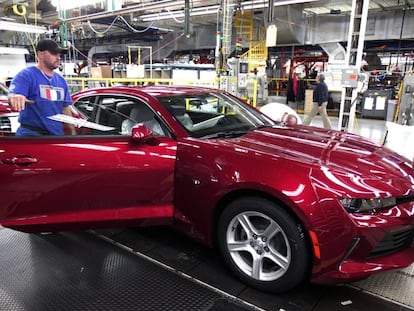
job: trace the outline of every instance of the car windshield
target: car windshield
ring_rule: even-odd
[[[262,114],[247,104],[235,98],[224,93],[213,93],[191,94],[182,94],[170,96],[161,96],[156,97],[187,131],[190,136],[201,138],[227,137],[241,135],[249,131],[262,127],[275,125],[272,121]]]

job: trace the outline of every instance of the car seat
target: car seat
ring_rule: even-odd
[[[161,127],[159,123],[155,118],[155,114],[146,106],[142,104],[140,105],[136,104],[130,109],[129,117],[122,122],[121,129],[121,133],[125,135],[130,135],[133,127],[137,124],[141,123],[148,127],[153,133],[156,136],[164,135],[164,132]]]
[[[193,122],[191,118],[186,111],[185,106],[181,105],[173,105],[175,104],[171,105],[167,108],[171,113],[187,130],[191,131],[193,127]]]

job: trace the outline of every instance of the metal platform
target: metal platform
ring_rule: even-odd
[[[18,311],[112,310],[173,310],[244,311],[253,310],[300,311],[364,310],[403,311],[414,310],[413,306],[406,305],[370,294],[363,285],[327,287],[311,285],[306,285],[294,291],[280,295],[268,294],[247,287],[229,274],[216,253],[169,229],[164,227],[53,234],[47,235],[32,235],[17,232],[0,227],[0,311]],[[396,287],[410,295],[412,289],[402,288],[388,280],[381,281]]]
[[[226,310],[242,311],[255,309],[242,305],[221,294],[172,272],[87,232],[46,235],[30,235],[4,229],[0,231],[0,269],[1,273],[0,284],[0,311],[22,311],[109,310],[207,310],[211,311]]]

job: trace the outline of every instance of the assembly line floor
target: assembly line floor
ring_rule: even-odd
[[[0,265],[1,276],[0,281],[0,311],[37,311],[124,310],[235,310],[249,310],[234,299],[193,281],[107,241],[90,232],[63,233],[46,235],[25,234],[6,229],[0,229],[0,250],[1,254]]]
[[[343,310],[366,311],[403,311],[414,310],[414,306],[399,302],[374,292],[375,289],[383,288],[389,290],[396,289],[407,296],[413,294],[413,273],[412,269],[410,283],[394,283],[395,275],[410,273],[400,271],[381,276],[378,284],[368,286],[358,283],[339,286],[322,286],[306,284],[300,288],[284,294],[271,294],[258,291],[246,286],[230,275],[223,265],[217,253],[198,244],[166,227],[120,229],[96,231],[70,232],[43,235],[22,233],[0,227],[0,311],[72,311],[154,310],[247,311],[251,310],[322,311]]]
[[[308,284],[284,294],[268,294],[248,287],[233,277],[225,268],[217,253],[166,227],[142,228],[129,228],[97,231],[67,232],[43,235],[22,233],[0,227],[0,311],[123,311],[131,310],[140,311],[187,310],[228,311],[268,310],[283,311],[332,311],[341,310],[364,311],[403,311],[414,310],[414,265],[402,270],[378,274],[360,282],[336,286],[321,286]],[[380,142],[384,134],[384,121],[360,120],[360,134]],[[314,125],[321,121],[316,117]]]

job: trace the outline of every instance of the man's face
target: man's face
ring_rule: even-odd
[[[59,67],[60,63],[60,59],[61,55],[60,53],[55,53],[45,50],[47,51],[40,51],[39,54],[39,61],[42,61],[45,66],[52,70],[53,70]]]

